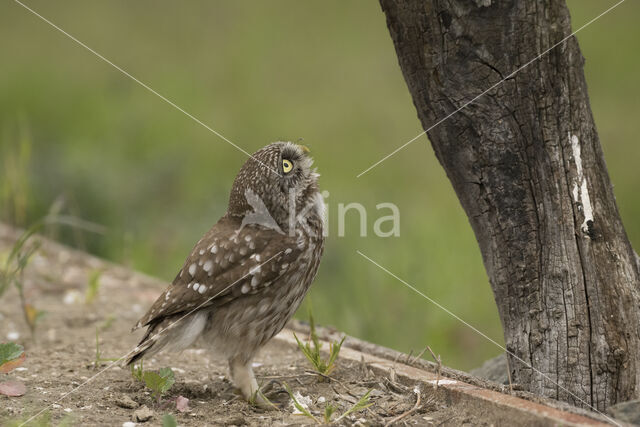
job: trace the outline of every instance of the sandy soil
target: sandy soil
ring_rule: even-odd
[[[364,365],[339,359],[330,381],[309,373],[310,366],[298,349],[277,340],[272,341],[256,359],[255,370],[260,382],[268,385],[269,397],[282,409],[266,411],[255,408],[238,398],[227,378],[227,365],[205,350],[196,348],[179,354],[163,354],[146,361],[144,366],[148,371],[171,366],[176,376],[175,384],[158,403],[142,383],[133,379],[129,370],[111,362],[96,362],[96,327],[99,331],[101,358],[119,358],[134,347],[142,332],[131,334],[129,329],[165,287],[165,283],[48,242],[32,258],[25,275],[25,292],[27,300],[45,314],[38,324],[33,340],[24,320],[17,291],[10,288],[0,300],[0,341],[7,341],[9,336],[25,347],[27,356],[24,365],[7,375],[0,373],[0,381],[8,379],[20,380],[27,385],[27,394],[13,398],[0,395],[0,425],[8,425],[44,410],[56,425],[63,421],[76,425],[122,425],[133,420],[134,414],[144,404],[154,413],[146,425],[161,425],[163,414],[172,414],[180,425],[290,425],[313,424],[313,420],[294,414],[290,398],[283,388],[284,382],[307,400],[312,413],[320,419],[328,403],[337,406],[335,419],[371,388],[371,408],[340,420],[341,425],[382,425],[411,410],[416,405],[416,395],[412,389],[375,374]],[[422,402],[409,414],[398,421],[397,425],[484,425],[479,418],[438,398],[430,389],[421,390]],[[98,294],[93,302],[85,302],[89,278],[97,271],[101,271]],[[0,259],[5,257],[14,237],[9,235],[0,229]],[[182,413],[175,408],[178,395],[189,399],[188,411]]]

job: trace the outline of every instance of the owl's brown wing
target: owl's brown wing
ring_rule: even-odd
[[[251,224],[242,228],[238,220],[228,217],[224,217],[203,236],[193,249],[181,270],[168,288],[155,302],[149,310],[136,324],[135,329],[170,315],[213,305],[219,305],[244,295],[256,293],[260,288],[270,286],[300,254],[297,238],[259,225]]]

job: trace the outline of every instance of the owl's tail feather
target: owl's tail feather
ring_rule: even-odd
[[[156,334],[152,334],[156,328],[157,324],[155,325],[150,325],[147,331],[139,343],[125,360],[125,366],[128,366],[134,364],[139,360],[144,357],[147,353],[152,354],[156,353],[160,349],[151,350],[157,342],[158,338]]]
[[[131,365],[143,357],[152,355],[166,349],[172,351],[181,351],[191,346],[201,334],[206,324],[208,316],[206,312],[201,311],[197,311],[186,316],[180,314],[166,317],[150,324],[148,329],[136,348],[133,351],[125,360],[125,365]]]

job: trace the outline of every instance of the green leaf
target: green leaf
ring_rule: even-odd
[[[161,377],[158,373],[152,371],[144,372],[143,377],[145,384],[149,389],[153,391],[153,396],[157,398],[161,396],[162,392],[161,391],[166,381],[165,379]]]
[[[300,404],[296,398],[288,385],[289,384],[284,383],[284,386],[286,390],[293,402],[296,409],[302,413],[298,415],[302,415],[312,419],[317,423],[320,424],[320,422],[311,414],[309,410]]]
[[[170,389],[175,382],[174,374],[171,368],[161,368],[158,372],[150,371],[144,372],[142,376],[146,386],[153,391],[153,397],[159,398]]]
[[[327,404],[325,408],[324,419],[325,423],[329,424],[331,422],[331,418],[336,409],[336,407],[330,404]]]
[[[159,374],[164,380],[161,391],[163,394],[171,388],[171,387],[175,382],[175,378],[174,373],[171,368],[167,367],[159,370]]]
[[[0,343],[0,367],[6,363],[14,360],[19,358],[24,352],[24,348],[20,345],[10,342],[6,343]]]
[[[335,365],[334,365],[337,358],[341,349],[341,347],[346,337],[343,337],[341,341],[339,343],[333,342],[331,343],[330,348],[330,356],[327,365],[325,374],[329,374],[334,369]]]
[[[374,389],[371,389],[368,391],[350,408],[337,419],[335,421],[336,423],[342,419],[353,413],[363,410],[373,405],[374,404],[369,402],[369,398],[370,394]]]
[[[165,427],[177,427],[177,422],[175,418],[170,414],[165,414],[162,419],[162,426]]]

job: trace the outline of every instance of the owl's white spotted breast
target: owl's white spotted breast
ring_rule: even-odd
[[[271,269],[278,276],[270,287],[262,287],[254,294],[244,296],[229,303],[209,309],[210,319],[204,335],[206,340],[228,356],[240,354],[252,354],[280,331],[295,312],[304,298],[317,272],[324,245],[321,222],[316,222],[316,216],[312,221],[313,225],[306,229],[301,229],[296,238],[296,247],[299,251],[293,263],[286,261],[271,264]]]

